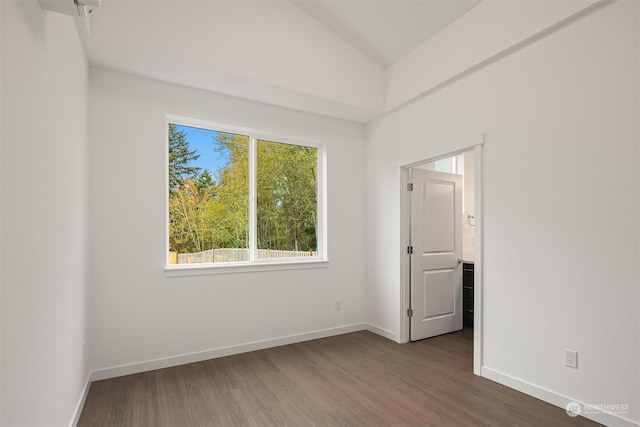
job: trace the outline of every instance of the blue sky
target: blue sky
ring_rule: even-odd
[[[228,159],[228,153],[222,153],[215,150],[214,138],[217,136],[217,132],[209,130],[202,129],[178,125],[176,125],[176,130],[184,132],[191,150],[196,150],[200,155],[198,160],[190,162],[188,166],[193,166],[200,167],[207,170],[213,175],[216,182],[218,178],[218,170],[225,165]]]

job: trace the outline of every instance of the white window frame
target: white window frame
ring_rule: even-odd
[[[326,145],[319,142],[290,137],[280,134],[242,127],[233,126],[202,120],[167,114],[165,126],[165,208],[166,212],[165,227],[165,273],[167,277],[171,277],[265,271],[298,269],[321,268],[328,266],[327,234],[326,185],[327,178],[326,163]],[[169,124],[173,124],[221,132],[244,135],[249,136],[249,260],[240,262],[205,263],[189,264],[169,264],[169,152],[168,148],[169,134]],[[261,259],[257,257],[257,200],[256,196],[257,158],[257,144],[258,140],[315,148],[317,149],[317,168],[318,172],[317,187],[317,256],[271,259],[267,258]]]

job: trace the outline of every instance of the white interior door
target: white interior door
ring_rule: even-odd
[[[459,330],[463,328],[462,305],[462,278],[461,267],[462,245],[462,176],[414,168],[410,171],[413,188],[411,195],[411,244],[413,252],[411,256],[411,324],[410,333],[412,341],[423,339]]]

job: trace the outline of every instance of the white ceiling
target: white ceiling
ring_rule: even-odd
[[[383,67],[387,67],[440,31],[481,2],[481,0],[293,0],[296,5]]]
[[[416,48],[481,2],[476,0],[121,0],[103,0],[100,8],[90,19],[78,21],[80,34],[91,65],[200,89],[304,111],[363,122],[379,116],[385,109],[387,69],[390,65]]]

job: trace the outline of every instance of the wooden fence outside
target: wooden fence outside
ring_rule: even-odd
[[[242,248],[220,248],[194,253],[183,253],[169,252],[169,264],[176,264],[211,263],[218,262],[240,262],[249,260],[249,250]],[[265,249],[258,249],[258,259],[269,258],[286,258],[311,257],[317,255],[317,251],[289,251]]]

